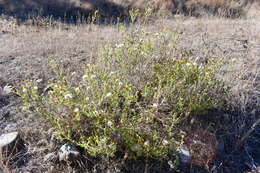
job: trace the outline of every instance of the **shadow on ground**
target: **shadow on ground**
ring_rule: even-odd
[[[123,1],[117,4],[112,2],[109,0],[0,0],[0,14],[4,14],[12,16],[22,22],[33,17],[38,16],[44,17],[46,16],[51,17],[55,20],[60,20],[67,23],[72,23],[78,21],[83,21],[91,15],[89,14],[93,14],[95,10],[99,10],[101,15],[99,19],[103,23],[107,21],[118,21],[119,19],[122,21],[126,21],[128,15],[128,9],[133,8],[138,8],[143,9],[149,4],[147,0],[142,1],[140,0],[141,4],[135,5],[134,1]],[[230,18],[237,18],[243,16],[246,10],[246,6],[250,6],[253,1],[246,1],[242,4],[236,7],[224,5],[226,3],[206,3],[206,1],[201,3],[197,3],[197,1],[191,0],[159,0],[158,3],[155,3],[155,10],[165,9],[167,13],[174,14],[181,14],[193,16],[197,17],[210,16],[218,16]]]
[[[123,7],[114,3],[103,0],[43,0],[0,0],[0,14],[4,14],[6,15],[15,17],[18,21],[22,22],[33,17],[38,16],[46,16],[51,17],[55,20],[60,20],[64,22],[72,23],[78,20],[83,20],[87,19],[95,10],[100,10],[100,20],[116,20],[123,17],[126,11]]]

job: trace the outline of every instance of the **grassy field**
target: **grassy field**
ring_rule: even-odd
[[[260,78],[260,13],[258,4],[240,4],[236,1],[206,0],[189,0],[182,4],[181,1],[156,1],[151,13],[144,7],[148,2],[135,1],[89,1],[83,2],[75,1],[67,3],[65,7],[61,0],[54,3],[23,0],[19,6],[13,1],[0,0],[0,9],[7,12],[0,17],[0,88],[10,86],[19,90],[26,80],[38,81],[38,89],[42,92],[46,87],[58,81],[57,76],[49,65],[50,59],[56,59],[59,63],[57,68],[63,70],[62,75],[76,75],[70,80],[72,88],[81,84],[83,75],[89,74],[85,71],[90,65],[95,70],[101,69],[101,73],[128,70],[115,78],[127,81],[134,85],[133,94],[129,91],[117,93],[133,96],[147,83],[151,82],[151,86],[155,86],[153,66],[160,68],[148,60],[143,62],[125,61],[134,65],[129,72],[127,64],[121,64],[124,68],[114,65],[114,58],[121,53],[130,57],[145,57],[158,58],[158,64],[163,64],[160,76],[167,78],[163,83],[171,80],[171,75],[165,77],[163,71],[171,72],[171,68],[166,65],[173,63],[176,69],[175,60],[187,60],[195,63],[194,68],[209,64],[210,59],[222,61],[219,69],[213,76],[229,88],[228,94],[211,86],[209,82],[204,85],[213,87],[206,93],[214,99],[221,98],[221,104],[216,104],[203,115],[190,113],[189,107],[182,106],[184,114],[189,114],[183,121],[171,124],[174,128],[176,141],[186,146],[192,154],[192,161],[188,163],[180,163],[172,169],[169,161],[175,160],[175,155],[169,151],[166,158],[141,156],[132,159],[127,151],[127,144],[112,157],[102,154],[93,156],[80,145],[82,157],[78,163],[59,162],[57,158],[59,148],[65,143],[80,138],[63,135],[67,139],[61,139],[57,133],[60,129],[36,113],[26,113],[21,110],[24,98],[14,93],[6,93],[0,89],[0,134],[6,133],[9,128],[15,127],[19,132],[26,146],[18,161],[10,164],[0,157],[0,172],[130,172],[188,172],[251,173],[259,171],[260,161],[259,152]],[[164,98],[171,98],[179,93],[171,93],[165,89],[165,93],[151,99],[144,96],[144,101],[133,100],[141,105],[134,114],[147,110],[156,105],[151,111],[163,121],[159,123],[155,121],[153,125],[162,129],[166,127],[168,119],[164,117],[175,111],[172,107],[170,113],[160,112],[160,106],[164,105]],[[26,12],[36,8],[43,9],[42,14],[21,17],[16,10]],[[79,11],[84,14],[95,14],[95,9],[101,9],[100,14],[84,18],[73,10]],[[112,52],[118,52],[108,58],[106,54],[101,53],[107,45]],[[59,6],[58,13],[53,13],[54,18],[50,17],[50,5]],[[74,17],[72,22],[64,18],[64,8]],[[140,10],[129,14],[140,16],[134,19],[128,16],[129,10],[134,7]],[[87,127],[79,123],[81,128],[76,133],[87,133]],[[174,43],[167,40],[169,32],[174,33]],[[142,44],[152,43],[155,39],[154,48],[142,47]],[[113,16],[112,22],[104,22],[107,16]],[[155,148],[168,143],[168,137],[166,142],[156,143]],[[46,159],[49,153],[54,154],[54,159]],[[166,63],[159,58],[167,56]],[[54,115],[67,121],[63,115]],[[117,106],[120,102],[116,95],[115,100]],[[172,106],[174,101],[168,102],[166,106]],[[189,97],[184,86],[182,91]],[[81,106],[86,103],[75,101]],[[116,13],[111,14],[114,9],[118,9]],[[140,65],[136,71],[135,64]],[[72,114],[77,112],[73,107]],[[180,136],[184,136],[182,140],[178,140]],[[119,147],[122,141],[118,139]],[[130,40],[138,39],[135,43]],[[200,74],[206,74],[203,70]],[[193,71],[186,74],[193,74]]]

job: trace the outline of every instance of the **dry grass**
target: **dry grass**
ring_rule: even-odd
[[[227,63],[219,77],[227,81],[231,86],[233,93],[228,101],[230,108],[230,112],[226,112],[216,117],[223,123],[215,129],[218,140],[225,141],[227,150],[223,158],[219,158],[218,172],[242,172],[246,170],[244,165],[245,161],[250,156],[238,153],[241,159],[237,159],[236,150],[234,146],[243,138],[243,145],[252,149],[256,146],[249,146],[249,144],[260,139],[254,137],[258,135],[256,130],[245,139],[243,137],[259,117],[260,97],[260,62],[260,26],[256,14],[260,11],[252,9],[251,18],[244,19],[198,18],[161,19],[156,21],[152,24],[141,26],[132,25],[127,29],[131,30],[135,27],[141,27],[146,30],[153,31],[159,31],[163,28],[175,29],[180,35],[180,40],[175,51],[175,57],[187,56],[200,61],[206,61],[208,57],[223,57]],[[82,73],[80,67],[90,61],[94,61],[98,51],[105,43],[116,43],[121,39],[117,25],[102,26],[94,25],[83,25],[75,26],[59,23],[53,27],[42,27],[23,25],[18,26],[14,20],[0,18],[0,85],[3,86],[8,83],[18,87],[25,79],[43,79],[42,85],[45,86],[47,79],[52,79],[53,76],[47,65],[47,57],[56,57],[62,60],[64,65],[68,71],[76,71]],[[2,118],[0,113],[0,128],[4,128],[8,124],[12,122],[17,123],[19,128],[26,143],[30,157],[26,166],[12,171],[16,172],[20,171],[47,172],[70,172],[72,168],[66,165],[58,165],[55,163],[44,163],[44,157],[47,153],[56,151],[59,145],[51,146],[50,141],[50,137],[54,135],[47,125],[44,125],[44,121],[34,115],[25,115],[19,111],[18,107],[20,103],[19,98],[9,96],[9,105],[0,107],[0,109],[9,111],[9,117]],[[121,172],[137,172],[144,169],[141,164],[127,163],[128,167],[120,166],[121,162],[117,160],[111,164],[112,161],[104,163],[98,163],[97,167],[107,170],[121,169]],[[150,163],[150,167],[146,168],[151,172],[159,168],[163,171],[168,169],[157,163]],[[255,164],[259,159],[257,155],[253,152],[249,153],[254,159],[251,164]],[[198,126],[211,129],[213,125],[207,124],[201,124]],[[202,1],[206,3],[221,3],[224,1]],[[235,163],[229,162],[232,158]],[[187,169],[191,172],[196,171]]]
[[[19,1],[13,0],[0,0],[0,12],[3,13],[11,14],[23,20],[29,18],[39,15],[50,16],[54,17],[56,19],[60,19],[60,18],[74,21],[83,16],[87,18],[94,11],[98,9],[101,13],[101,15],[104,19],[115,20],[119,17],[120,18],[125,18],[128,14],[129,9],[136,8],[140,9],[144,9],[150,6],[156,10],[163,11],[167,10],[168,13],[177,14],[181,13],[182,14],[196,16],[211,16],[213,15],[225,17],[230,17],[234,18],[243,16],[247,13],[248,9],[254,2],[258,3],[258,0],[127,0],[129,1],[121,0],[86,0],[82,1],[78,0],[59,0],[55,1],[49,0],[42,1],[32,0],[23,0]]]

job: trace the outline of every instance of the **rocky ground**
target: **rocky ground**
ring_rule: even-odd
[[[123,164],[121,159],[110,160],[105,158],[85,158],[77,163],[76,167],[60,158],[59,150],[66,141],[61,141],[57,139],[53,129],[46,124],[44,120],[36,115],[24,113],[20,110],[21,100],[15,93],[9,91],[10,87],[17,88],[28,79],[38,80],[44,88],[53,77],[53,73],[48,66],[48,58],[54,57],[60,59],[67,72],[82,73],[82,67],[89,62],[94,60],[99,49],[107,43],[114,43],[119,41],[121,37],[119,33],[118,25],[71,25],[58,23],[53,26],[35,26],[23,24],[19,25],[14,20],[3,16],[0,20],[0,86],[1,90],[0,97],[0,135],[15,131],[19,133],[23,146],[17,160],[9,159],[11,164],[5,162],[3,156],[0,160],[0,172],[74,172],[78,171],[95,172],[174,172],[167,163],[148,162],[125,161]],[[232,73],[223,75],[224,80],[233,83],[233,91],[237,92],[236,104],[241,108],[237,113],[220,116],[228,118],[222,122],[229,124],[224,130],[229,134],[221,134],[223,128],[216,132],[219,145],[218,149],[220,153],[214,163],[207,168],[198,168],[185,165],[179,169],[188,172],[235,172],[239,173],[246,172],[260,172],[260,153],[259,149],[260,129],[258,124],[240,145],[236,146],[260,115],[260,84],[260,70],[260,19],[257,14],[253,17],[238,19],[210,18],[196,18],[179,16],[169,19],[162,19],[154,21],[150,24],[139,26],[151,31],[159,31],[163,28],[175,29],[180,34],[180,40],[175,54],[179,56],[184,53],[202,59],[210,56],[217,57],[222,57],[232,62],[228,67]],[[239,74],[242,79],[235,81],[231,80],[235,77],[229,74]],[[80,150],[75,149],[74,156],[81,155]],[[130,25],[127,29],[133,29],[135,25]],[[67,150],[64,145],[62,150]]]

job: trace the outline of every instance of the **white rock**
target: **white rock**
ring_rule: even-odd
[[[3,87],[2,93],[6,95],[10,94],[12,92],[13,88],[11,85],[7,85]]]
[[[0,136],[0,147],[1,149],[8,146],[9,145],[17,140],[18,136],[18,132],[13,132],[9,133],[3,134]]]
[[[0,136],[0,152],[1,160],[9,166],[10,166],[13,164],[18,164],[19,160],[24,156],[24,150],[23,150],[25,146],[22,139],[21,140],[20,136],[18,132],[8,132],[10,133],[5,133],[1,135]],[[1,173],[1,168],[0,171]]]
[[[8,132],[10,133],[5,133],[0,136],[0,156],[2,153],[3,158],[9,158],[11,155],[12,157],[14,156],[23,149],[24,145],[23,142],[19,136],[19,133],[17,132]]]
[[[67,143],[63,145],[60,149],[58,153],[59,157],[59,161],[63,161],[72,160],[79,158],[80,154],[80,153],[76,147],[76,146],[70,143]]]
[[[188,148],[189,147],[183,146],[181,146],[180,149],[177,150],[179,154],[179,156],[182,162],[185,163],[189,163],[191,160],[191,154]]]

